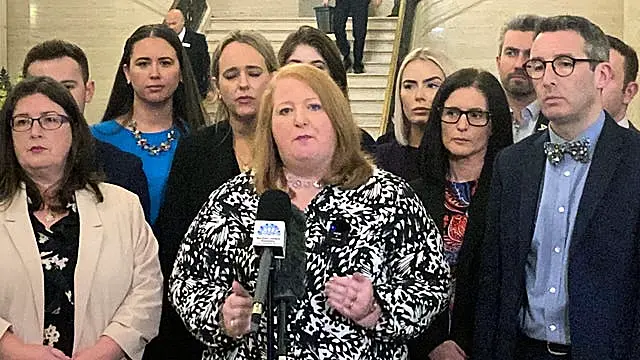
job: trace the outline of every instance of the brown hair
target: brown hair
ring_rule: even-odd
[[[44,201],[36,185],[19,163],[15,153],[12,132],[12,120],[15,108],[19,100],[31,95],[38,94],[44,95],[63,108],[68,117],[72,136],[71,147],[68,153],[63,174],[57,185],[50,208],[54,211],[63,211],[68,203],[72,202],[75,191],[82,189],[87,189],[93,192],[98,202],[103,202],[103,197],[98,185],[101,180],[101,175],[94,171],[94,145],[95,141],[84,117],[78,108],[75,100],[63,85],[48,77],[32,77],[17,84],[7,98],[0,112],[0,204],[8,206],[24,182],[28,197],[32,200],[31,208],[36,210],[41,208]]]
[[[299,45],[308,45],[316,50],[326,63],[330,75],[348,99],[348,93],[347,74],[342,61],[339,49],[335,43],[325,33],[318,29],[303,24],[299,29],[288,36],[283,43],[278,53],[278,59],[281,66],[285,66],[290,57]]]
[[[256,189],[259,195],[270,189],[276,189],[287,190],[282,161],[273,137],[272,129],[273,95],[280,79],[291,78],[301,81],[311,88],[318,96],[322,105],[330,120],[336,136],[336,145],[328,174],[321,179],[324,184],[338,185],[345,188],[354,188],[363,184],[369,179],[373,172],[373,168],[371,162],[360,148],[360,132],[353,118],[348,102],[339,88],[327,73],[313,66],[305,64],[293,64],[284,67],[276,73],[268,85],[263,95],[257,119],[257,126],[255,144],[255,149],[259,149],[254,155],[254,168]]]

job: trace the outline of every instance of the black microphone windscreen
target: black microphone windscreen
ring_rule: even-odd
[[[257,220],[286,221],[284,222],[288,222],[292,215],[290,198],[288,194],[280,190],[267,190],[260,196],[258,206],[256,217]]]
[[[291,220],[288,224],[287,229],[286,257],[282,260],[281,267],[275,273],[275,284],[274,295],[284,297],[292,297],[296,299],[301,299],[305,292],[306,260],[305,242],[306,220],[305,213],[292,206],[292,215]]]

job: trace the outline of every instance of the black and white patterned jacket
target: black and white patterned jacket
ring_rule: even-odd
[[[336,186],[325,186],[304,211],[307,218],[306,240],[307,264],[305,297],[296,304],[289,319],[290,357],[296,359],[384,360],[407,359],[406,340],[425,330],[433,316],[443,310],[447,303],[449,278],[449,269],[443,256],[440,236],[435,225],[410,187],[402,179],[376,168],[372,177],[364,184],[354,189],[346,190]],[[232,179],[213,192],[190,227],[181,246],[170,281],[170,299],[190,331],[208,347],[202,359],[233,359],[244,360],[265,358],[266,331],[263,325],[261,332],[234,339],[223,334],[219,326],[219,309],[230,292],[232,281],[237,279],[250,293],[254,291],[259,262],[251,246],[251,236],[259,199],[251,176],[247,172]],[[361,327],[328,306],[323,292],[325,283],[334,275],[342,276],[360,272],[371,279],[382,314],[377,326],[371,330]],[[327,245],[327,225],[337,218],[344,219],[350,227],[344,244]]]

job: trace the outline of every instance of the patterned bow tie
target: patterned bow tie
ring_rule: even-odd
[[[590,159],[589,154],[590,141],[587,137],[583,139],[559,144],[558,143],[546,142],[544,145],[544,151],[551,164],[555,166],[561,162],[565,154],[569,154],[576,161],[584,163],[588,163]]]

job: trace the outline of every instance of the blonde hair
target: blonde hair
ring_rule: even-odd
[[[257,118],[257,125],[254,152],[254,170],[256,191],[260,194],[270,189],[280,189],[288,192],[287,182],[283,170],[284,166],[272,134],[273,96],[279,80],[287,78],[299,80],[311,88],[318,96],[323,108],[330,120],[336,136],[336,147],[330,164],[329,173],[320,180],[326,184],[337,185],[347,188],[354,188],[365,183],[373,173],[373,168],[371,162],[362,150],[360,144],[360,132],[353,118],[349,104],[343,93],[327,73],[313,66],[305,64],[291,64],[280,69],[272,78],[263,94]]]
[[[447,73],[441,63],[436,58],[436,54],[428,48],[416,48],[407,54],[400,66],[396,79],[394,109],[393,114],[394,132],[396,140],[399,144],[404,146],[408,145],[409,126],[408,126],[406,117],[404,113],[401,97],[402,77],[406,66],[411,62],[418,59],[431,62],[439,68],[446,77]]]
[[[221,40],[212,54],[211,69],[211,74],[216,83],[215,94],[219,95],[220,60],[223,50],[232,43],[236,42],[248,45],[255,49],[263,58],[267,72],[272,73],[279,68],[279,64],[273,48],[269,40],[258,32],[250,30],[234,30],[229,33]],[[213,123],[230,120],[231,115],[228,107],[218,95],[213,102],[214,109],[213,114]]]

